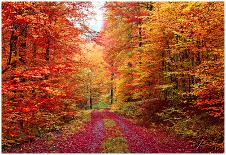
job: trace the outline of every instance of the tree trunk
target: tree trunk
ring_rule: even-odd
[[[27,29],[27,26],[28,28],[27,24],[22,24],[21,26],[20,24],[21,35],[20,39],[19,54],[19,61],[24,64],[26,63],[26,57],[25,59],[26,53],[27,44],[26,46]]]
[[[92,109],[92,95],[91,86],[90,88],[90,97],[89,95],[90,99],[89,97],[90,105],[90,109]]]
[[[111,82],[112,82],[111,86],[110,95],[111,100],[111,104],[113,104],[114,95],[114,91],[113,88],[114,90],[113,83],[113,79],[114,73],[112,73],[111,78]]]
[[[36,54],[37,48],[37,47],[36,43],[33,43],[32,51],[33,59],[34,62],[32,63],[36,64],[36,60],[37,52]]]
[[[141,24],[143,23],[139,22],[139,47],[143,46],[142,45],[142,33]]]
[[[110,94],[110,98],[111,102],[110,100],[111,104],[113,104],[114,100],[113,102],[114,98],[114,88],[113,84],[114,78],[114,73],[112,70],[111,77],[111,87]],[[112,67],[113,69],[113,64],[111,65]]]
[[[12,56],[15,56],[16,58],[17,53],[16,46],[18,38],[19,37],[14,34],[17,28],[18,27],[14,24],[12,24],[11,29],[10,45],[10,49],[8,61],[8,65],[9,65],[13,62],[11,62],[12,60]]]
[[[46,57],[46,61],[49,61],[50,57],[50,40],[48,39],[47,43],[46,54],[45,59]]]

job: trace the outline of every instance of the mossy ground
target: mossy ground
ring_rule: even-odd
[[[104,122],[106,134],[107,135],[104,141],[101,146],[103,154],[104,153],[129,153],[129,151],[127,141],[123,136],[123,134],[122,132],[115,121],[111,119],[104,119]]]

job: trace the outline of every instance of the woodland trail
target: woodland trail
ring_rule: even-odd
[[[100,111],[94,110],[96,111],[92,111],[91,118],[91,122],[85,125],[83,129],[79,133],[75,133],[70,136],[66,138],[63,138],[60,133],[56,133],[56,137],[50,144],[47,139],[41,139],[28,143],[26,143],[17,148],[10,151],[13,153],[101,153],[99,152],[123,153],[127,152],[134,153],[180,153],[188,153],[201,152],[194,147],[193,148],[191,144],[184,140],[178,140],[177,138],[170,136],[166,133],[160,132],[152,132],[148,131],[145,127],[139,126],[134,124],[123,117],[115,113],[105,110]]]

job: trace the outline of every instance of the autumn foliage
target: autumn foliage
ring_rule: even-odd
[[[80,109],[93,109],[98,104],[110,105],[112,110],[135,120],[149,127],[153,125],[158,126],[183,137],[189,138],[201,145],[209,152],[216,152],[223,149],[224,129],[224,2],[106,2],[104,6],[105,14],[102,30],[94,33],[86,24],[92,13],[92,2],[2,2],[2,141],[3,151],[21,143],[31,141],[37,137],[42,137],[45,133],[58,130],[63,124],[68,123],[75,118]]]
[[[106,60],[112,67],[112,79],[114,95],[113,98],[114,102],[113,107],[116,111],[123,113],[131,117],[136,116],[146,121],[156,122],[168,126],[179,134],[186,136],[191,136],[202,139],[211,139],[212,143],[205,142],[210,146],[216,147],[222,146],[224,109],[224,24],[223,3],[219,2],[175,2],[171,3],[147,2],[133,2],[129,3],[121,2],[110,2],[105,5],[107,9],[106,13],[107,19],[102,35],[98,39],[105,47]],[[218,128],[216,132],[220,132],[222,134],[214,139],[214,134],[210,135],[206,130],[200,130],[200,128]],[[218,145],[214,144],[222,143]]]
[[[81,64],[73,59],[75,55],[81,53],[80,44],[86,42],[79,36],[87,31],[82,24],[86,19],[88,12],[83,11],[92,5],[87,2],[68,2],[64,3],[60,2],[4,2],[2,4],[2,95],[2,113],[3,149],[10,147],[12,145],[33,139],[34,137],[43,135],[43,133],[56,129],[59,125],[72,119],[76,113],[75,106],[71,103],[77,103],[82,100],[80,96],[76,94],[77,88],[77,82],[73,76],[78,72],[78,68]],[[80,22],[80,28],[73,25]],[[73,87],[69,86],[76,85]]]

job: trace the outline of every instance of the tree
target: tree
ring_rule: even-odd
[[[88,12],[84,10],[91,5],[87,2],[3,2],[2,7],[2,12],[3,22],[2,26],[3,32],[3,48],[2,52],[3,58],[2,64],[3,68],[2,75],[2,100],[3,98],[2,107],[3,111],[2,115],[3,119],[3,148],[5,149],[13,145],[13,143],[26,141],[48,131],[54,130],[54,126],[61,124],[66,115],[72,117],[76,112],[72,101],[76,101],[78,97],[73,93],[74,89],[70,84],[76,84],[72,76],[78,70],[73,66],[77,63],[72,59],[76,53],[80,52],[78,45],[85,42],[80,35],[86,31],[75,26],[73,22],[83,24],[87,18]]]

